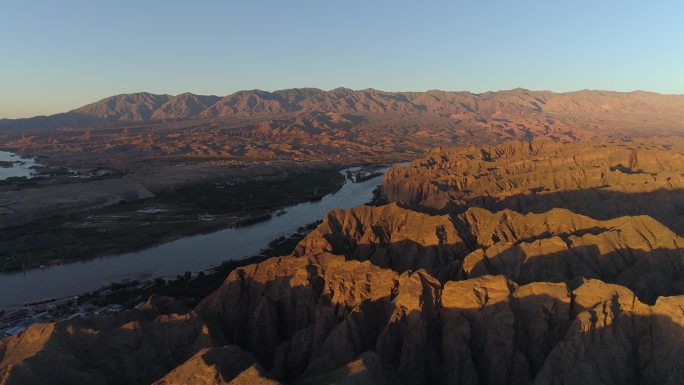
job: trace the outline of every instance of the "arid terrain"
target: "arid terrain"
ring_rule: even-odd
[[[28,223],[47,216],[67,214],[119,202],[140,199],[200,182],[267,177],[282,173],[306,172],[311,168],[329,168],[366,163],[388,163],[413,159],[434,146],[491,144],[513,140],[530,140],[542,137],[562,143],[593,139],[635,139],[646,137],[657,143],[680,143],[684,129],[684,96],[637,92],[583,91],[564,93],[518,89],[480,94],[438,91],[416,92],[387,92],[371,89],[358,91],[342,88],[326,91],[305,88],[268,92],[256,90],[238,92],[224,97],[195,95],[187,93],[174,96],[144,93],[117,95],[62,114],[24,119],[0,119],[0,149],[36,156],[40,162],[53,167],[63,166],[73,169],[96,169],[104,167],[116,171],[114,176],[96,182],[54,177],[31,183],[24,181],[5,182],[0,188],[0,228]]]
[[[684,49],[684,1],[352,1],[38,1],[3,1],[0,14],[0,385],[684,385]]]
[[[682,237],[684,146],[629,137],[599,138],[578,142],[547,137],[499,144],[434,148],[404,167],[395,167],[387,173],[382,187],[384,204],[332,211],[288,254],[232,270],[220,287],[191,310],[169,297],[152,296],[145,305],[113,316],[95,316],[32,326],[25,332],[0,340],[0,384],[276,384],[681,384],[684,377],[684,261]],[[279,104],[261,102],[259,108],[277,111]],[[592,138],[610,133],[590,130]]]
[[[629,137],[647,134],[651,137],[680,135],[684,127],[684,96],[637,92],[626,93],[595,91],[560,93],[519,89],[479,94],[440,91],[414,92],[387,92],[371,89],[359,91],[339,88],[329,91],[314,89],[294,89],[270,92],[256,90],[239,92],[223,97],[182,94],[174,96],[142,93],[113,96],[63,114],[12,120],[0,120],[0,143],[2,147],[26,154],[45,156],[49,163],[74,166],[95,164],[134,168],[133,160],[157,161],[182,158],[246,160],[296,160],[342,162],[413,156],[434,145],[463,144],[486,144],[513,139],[527,140],[542,136],[559,141],[571,141],[596,137]]]

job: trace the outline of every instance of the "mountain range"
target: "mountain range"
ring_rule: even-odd
[[[668,95],[639,91],[625,93],[608,91],[595,91],[587,90],[564,93],[518,89],[485,93],[453,92],[434,90],[423,92],[388,92],[374,89],[356,90],[341,88],[326,91],[314,88],[298,88],[270,92],[258,90],[240,91],[223,97],[199,95],[184,93],[177,95],[158,95],[145,92],[115,95],[64,113],[21,119],[0,119],[0,128],[52,128],[98,124],[176,120],[316,112],[335,113],[396,113],[405,114],[424,113],[444,116],[510,114],[545,114],[561,116],[626,114],[631,115],[660,115],[671,116],[684,120],[684,95]]]

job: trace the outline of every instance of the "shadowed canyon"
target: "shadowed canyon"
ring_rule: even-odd
[[[333,210],[287,254],[232,270],[217,290],[192,309],[169,297],[153,296],[141,307],[110,316],[94,316],[32,326],[22,333],[0,340],[0,384],[346,384],[681,384],[684,377],[684,197],[684,148],[673,142],[649,141],[590,130],[586,140],[552,138],[549,131],[534,140],[510,140],[500,144],[433,148],[407,165],[390,168],[383,181],[381,198],[372,204],[345,210]],[[97,117],[125,121],[230,114],[238,107],[253,112],[305,112],[314,101],[344,115],[362,108],[369,111],[381,108],[370,101],[336,104],[328,95],[347,91],[298,90],[273,94],[257,93],[242,101],[239,94],[224,98],[174,97],[144,96],[142,107],[116,115],[110,110],[126,100],[96,105],[78,112]],[[503,109],[497,101],[501,94],[467,95],[441,93],[441,97],[478,100],[477,107],[465,102],[448,104],[453,111],[432,103],[425,109],[445,115],[444,119],[462,119],[453,114],[514,113],[520,108],[537,112],[582,109],[570,96],[510,91]],[[392,111],[413,113],[421,99],[437,100],[434,94],[390,94],[364,90]],[[663,99],[663,118],[680,119],[681,98]],[[620,100],[627,112],[645,107],[627,97]],[[595,113],[613,114],[608,107]]]

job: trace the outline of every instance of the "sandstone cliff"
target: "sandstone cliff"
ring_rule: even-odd
[[[171,300],[153,297],[144,308],[113,317],[34,325],[24,333],[0,341],[0,384],[203,384],[527,384],[684,384],[684,256],[681,251],[680,189],[684,167],[680,149],[633,143],[593,143],[573,144],[513,142],[493,147],[437,149],[409,165],[389,171],[382,189],[390,204],[331,211],[320,225],[301,241],[291,256],[277,257],[232,271],[220,287],[190,312]]]
[[[234,346],[202,349],[187,361],[182,364],[158,381],[154,382],[154,385],[184,385],[189,384],[212,385],[227,384],[234,385],[247,384],[260,385],[275,385],[279,384],[263,373],[263,369],[254,360],[249,354]]]
[[[546,141],[524,142],[514,141],[499,146],[458,148],[436,148],[424,157],[412,162],[408,167],[390,169],[383,185],[386,200],[430,212],[461,212],[472,206],[484,207],[494,211],[507,208],[523,212],[543,212],[555,208],[564,208],[599,219],[607,219],[625,215],[649,215],[681,234],[684,230],[681,216],[684,211],[684,173],[684,156],[681,149],[669,146],[624,142],[557,143]]]
[[[327,214],[322,223],[297,246],[294,255],[315,255],[322,252],[328,252],[360,260],[369,260],[375,265],[396,270],[401,272],[423,268],[434,276],[443,280],[456,275],[460,266],[460,262],[469,250],[451,219],[446,215],[429,215],[401,208],[394,204],[379,207],[365,206],[348,210],[334,210]]]
[[[490,274],[500,274],[520,284],[540,281],[555,282],[568,282],[577,278],[594,278],[628,287],[636,292],[642,301],[652,303],[660,295],[684,294],[684,254],[680,249],[684,240],[657,221],[647,216],[621,217],[609,220],[597,220],[562,209],[554,209],[541,214],[521,214],[507,209],[494,213],[485,209],[473,207],[458,215],[429,215],[389,204],[381,207],[366,206],[348,210],[333,210],[324,219],[323,223],[299,243],[294,255],[304,256],[331,253],[362,261],[368,260],[374,265],[402,272],[424,269],[441,282]]]
[[[30,327],[27,331],[0,341],[0,384],[122,384],[147,384],[163,375],[190,357],[199,349],[209,346],[210,340],[207,329],[203,322],[191,314],[181,315],[158,314],[171,309],[158,308],[150,303],[141,310],[129,310],[113,317],[97,317],[85,320],[80,319],[49,324],[37,324]]]
[[[221,288],[197,308],[213,327],[212,333],[227,343],[236,344],[252,352],[279,378],[289,381],[305,381],[345,365],[364,352],[373,351],[403,383],[419,384],[448,383],[459,384],[600,383],[678,383],[677,370],[681,370],[684,315],[679,307],[684,305],[684,296],[659,299],[654,306],[643,305],[629,289],[595,280],[579,281],[573,284],[537,282],[519,286],[501,276],[486,276],[441,284],[422,271],[401,274],[374,266],[369,262],[346,261],[340,256],[322,255],[316,258],[277,258],[233,272]]]

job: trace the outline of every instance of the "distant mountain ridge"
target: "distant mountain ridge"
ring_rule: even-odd
[[[596,91],[587,90],[564,93],[518,89],[477,94],[463,91],[453,92],[434,90],[422,92],[387,92],[373,89],[357,90],[338,88],[328,91],[312,88],[298,88],[271,92],[259,90],[240,91],[223,97],[183,93],[175,96],[151,94],[146,92],[115,95],[65,113],[22,119],[0,119],[0,128],[54,128],[62,126],[94,124],[98,123],[137,122],[225,117],[239,115],[264,115],[306,112],[343,113],[426,113],[446,116],[466,114],[490,115],[499,114],[525,114],[544,113],[553,115],[604,114],[614,113],[644,115],[662,114],[684,116],[684,95],[668,95],[639,91],[630,92]]]

